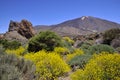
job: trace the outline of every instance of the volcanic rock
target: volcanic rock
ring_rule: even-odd
[[[14,40],[17,41],[22,42],[20,43],[25,44],[28,40],[17,32],[18,31],[10,31],[12,32],[8,32],[4,34],[4,38],[10,41]]]
[[[18,30],[20,26],[19,22],[15,22],[11,20],[9,26],[8,32],[14,31],[18,31]]]
[[[20,26],[18,30],[18,34],[19,32],[20,34],[28,39],[32,37],[32,35],[33,37],[35,33],[31,23],[30,22],[26,20],[22,20],[20,24]]]
[[[8,32],[17,31],[19,34],[28,39],[32,37],[32,35],[33,37],[35,33],[33,28],[31,22],[30,22],[26,20],[23,20],[19,23],[20,22],[10,21],[9,28]]]

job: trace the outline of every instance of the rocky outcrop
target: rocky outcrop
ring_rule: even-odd
[[[120,38],[115,38],[117,39],[113,39],[111,43],[112,48],[113,47],[116,48],[120,47]]]
[[[73,47],[76,48],[78,48],[85,42],[78,40],[74,43]]]
[[[0,34],[0,39],[4,39],[4,34]]]
[[[10,21],[9,28],[8,32],[15,31],[17,31],[19,34],[28,39],[32,37],[32,35],[33,37],[35,33],[33,28],[31,22],[30,22],[26,20],[22,20],[21,22]]]
[[[20,27],[20,23],[19,22],[15,22],[11,20],[9,26],[8,32],[14,31],[18,31],[19,27]]]
[[[21,20],[21,22],[12,21],[11,19],[9,26],[8,32],[7,32],[3,35],[4,39],[11,40],[9,41],[14,40],[21,42],[23,44],[25,44],[28,40],[29,39],[33,36],[34,36],[35,33],[34,32],[33,26],[32,26],[31,22],[30,22],[26,20]],[[3,37],[1,36],[0,36],[1,39]]]
[[[8,32],[4,34],[4,39],[6,39],[10,41],[14,40],[17,41],[22,42],[20,43],[25,44],[28,40],[17,32],[18,31],[10,31],[12,32]]]
[[[32,35],[33,37],[35,33],[31,23],[26,20],[22,20],[20,24],[20,26],[18,30],[18,34],[19,32],[20,34],[28,39],[32,37]]]

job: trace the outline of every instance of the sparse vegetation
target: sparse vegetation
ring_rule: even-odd
[[[93,40],[97,38],[90,39],[92,40],[86,39],[85,41],[80,38],[79,43],[80,41],[80,46],[78,42],[77,48],[74,46],[75,42],[71,39],[68,37],[63,37],[63,38],[57,35],[53,32],[48,31],[42,32],[41,32],[37,35],[31,38],[26,46],[22,46],[19,42],[15,41],[10,41],[3,39],[0,40],[0,80],[59,80],[59,78],[69,76],[68,72],[70,75],[71,80],[119,80],[120,78],[120,54],[119,40],[118,42],[114,41],[119,39],[117,33],[118,35],[119,31],[118,29],[118,34],[116,29],[111,29],[110,31],[113,31],[113,36],[111,36],[109,31],[106,31],[104,34],[104,41],[108,42],[108,44],[110,40],[111,45],[105,44],[95,44],[95,40]],[[114,47],[111,46],[115,45],[114,46]],[[85,35],[84,38],[85,40]]]

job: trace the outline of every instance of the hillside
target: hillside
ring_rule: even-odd
[[[82,16],[82,17],[66,21],[55,25],[47,26],[38,26],[33,28],[38,32],[39,31],[46,30],[50,30],[55,32],[63,36],[72,36],[84,34],[87,34],[95,32],[101,32],[111,28],[120,28],[120,24],[110,21],[94,17],[88,16]]]

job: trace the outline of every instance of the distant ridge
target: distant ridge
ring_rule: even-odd
[[[35,26],[34,28],[37,32],[45,30],[50,30],[55,32],[63,36],[68,36],[83,35],[88,34],[96,32],[102,32],[111,28],[120,28],[120,24],[110,21],[103,19],[98,18],[90,16],[82,16],[82,17],[70,20],[60,23],[56,25],[46,26],[42,25],[44,26]]]

